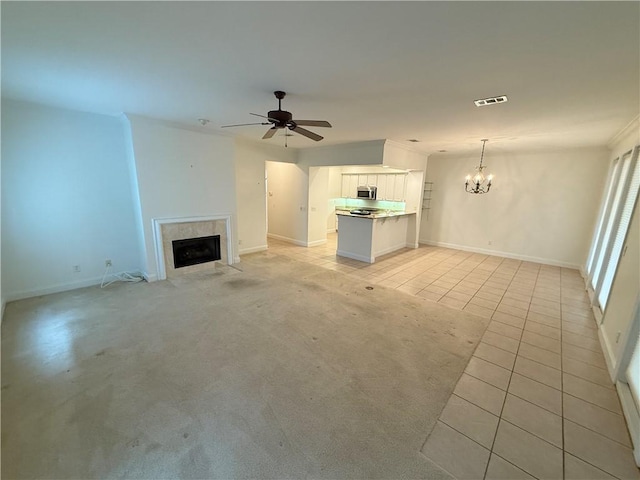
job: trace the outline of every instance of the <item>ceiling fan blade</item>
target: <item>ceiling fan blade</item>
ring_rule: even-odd
[[[267,130],[267,131],[262,138],[263,139],[268,139],[273,137],[276,132],[277,132],[278,128],[274,127],[271,128]]]
[[[294,122],[298,125],[306,126],[325,127],[331,128],[332,126],[329,122],[325,121],[317,120],[294,120]]]
[[[271,118],[267,116],[262,115],[253,113],[250,113],[250,115],[257,116],[263,118],[268,119],[271,123],[278,122],[278,120]]]
[[[270,125],[270,123],[268,122],[262,122],[258,123],[248,123],[242,124],[224,125],[220,126],[220,128],[235,127],[243,126],[258,125]]]
[[[305,129],[298,126],[293,127],[295,128],[291,128],[292,131],[307,137],[313,140],[318,141],[323,140],[321,139],[325,138],[315,133]]]

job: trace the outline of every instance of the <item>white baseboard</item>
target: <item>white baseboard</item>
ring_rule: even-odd
[[[443,242],[436,242],[424,239],[420,239],[419,242],[421,244],[453,249],[507,258],[543,264],[552,266],[556,266],[581,270],[582,266],[578,264],[574,264],[557,260],[518,254],[494,250],[490,250],[476,247],[454,244]]]
[[[307,242],[307,247],[312,247],[322,245],[327,243],[327,240],[325,239],[320,239],[322,240],[318,240],[311,242]]]
[[[58,284],[46,287],[20,291],[7,295],[6,302],[14,301],[39,296],[52,294],[67,291],[94,286],[102,284],[103,279],[103,275],[78,281]],[[141,275],[148,282],[152,282],[157,280],[157,275],[150,275],[146,272],[137,271],[124,271],[111,274],[107,277],[107,281],[115,275],[128,273],[133,274],[133,273]],[[2,313],[4,313],[5,304],[3,301],[2,309]]]
[[[147,272],[142,272],[142,274],[146,282],[147,281],[149,283],[153,282],[158,281],[158,277],[157,274],[150,274]]]
[[[333,229],[327,229],[327,234],[331,234],[336,232],[337,231],[334,227]]]
[[[262,245],[254,247],[244,248],[239,250],[239,254],[240,256],[246,254],[254,253],[262,251],[266,251],[269,247],[265,244],[266,245]]]
[[[632,441],[633,445],[633,454],[636,465],[640,467],[640,442],[637,441],[640,439],[640,418],[630,389],[628,384],[618,381],[616,384],[616,388]]]
[[[612,383],[614,383],[615,373],[617,365],[615,354],[610,344],[608,339],[604,333],[603,327],[602,329],[599,323],[598,326],[598,335],[600,344],[602,349],[606,364],[609,375],[612,380]]]
[[[284,236],[279,235],[270,233],[267,234],[267,235],[268,238],[272,238],[297,245],[300,246],[307,246],[306,242],[305,242]]]
[[[415,249],[419,248],[419,243],[406,243],[405,247],[407,248],[411,248]]]
[[[310,242],[307,242],[287,237],[275,234],[268,233],[267,236],[268,238],[272,238],[294,244],[299,246],[308,247],[312,247],[321,245],[326,244],[327,240],[323,239]]]
[[[7,295],[6,301],[14,301],[39,296],[46,295],[98,285],[102,282],[102,276],[100,276],[74,282],[63,283],[41,288],[20,291]]]
[[[336,255],[368,263],[374,263],[375,259],[371,257],[367,257],[363,255],[359,255],[347,252],[343,252],[339,250],[336,253]]]
[[[376,253],[376,257],[382,256],[396,251],[406,247],[406,243],[402,243],[400,244],[394,245],[377,252]]]

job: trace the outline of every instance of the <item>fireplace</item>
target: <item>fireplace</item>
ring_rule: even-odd
[[[220,235],[214,235],[212,236],[192,238],[171,241],[172,245],[174,261],[174,268],[179,268],[219,260],[221,259],[220,248]]]
[[[153,227],[156,253],[157,277],[150,281],[161,280],[191,273],[209,270],[214,271],[219,264],[230,265],[234,263],[232,234],[231,227],[231,215],[210,215],[212,216],[161,218],[153,219]],[[176,258],[174,247],[174,242],[180,242],[184,240],[195,240],[199,242],[212,237],[219,237],[215,241],[218,245],[209,244],[199,245],[188,245],[189,252],[184,254],[187,265],[178,267],[181,263],[180,259]],[[179,248],[186,247],[178,243]]]

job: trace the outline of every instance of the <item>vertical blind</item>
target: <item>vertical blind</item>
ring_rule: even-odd
[[[612,165],[604,203],[587,263],[587,272],[590,285],[594,290],[596,302],[603,313],[605,309],[624,244],[629,225],[640,187],[640,169],[638,163],[638,155],[640,146],[636,146],[633,150],[626,153],[620,158],[615,160]]]
[[[593,245],[589,254],[587,265],[587,271],[590,275],[589,281],[592,280],[595,264],[598,257],[598,253],[601,248],[603,235],[602,233],[606,223],[605,221],[608,217],[608,213],[611,208],[611,200],[615,191],[615,187],[619,179],[620,167],[621,162],[619,158],[616,158],[613,163],[607,184],[607,192],[604,200],[604,204],[602,209],[596,230],[596,234],[594,238]]]
[[[614,276],[620,257],[630,222],[640,186],[640,165],[636,158],[633,172],[630,179],[624,203],[622,207],[617,229],[606,269],[603,278],[598,300],[603,310],[606,306]]]

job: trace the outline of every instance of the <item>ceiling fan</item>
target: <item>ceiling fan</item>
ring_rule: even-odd
[[[273,110],[268,112],[267,116],[251,113],[249,114],[264,118],[268,121],[264,122],[242,124],[226,125],[221,126],[221,128],[235,127],[253,125],[272,125],[261,139],[267,139],[272,138],[279,129],[286,129],[299,134],[316,141],[321,141],[323,137],[300,126],[328,127],[332,127],[329,122],[320,120],[294,120],[291,113],[281,109],[281,102],[286,94],[284,91],[275,91],[274,94],[278,101],[278,110]]]

